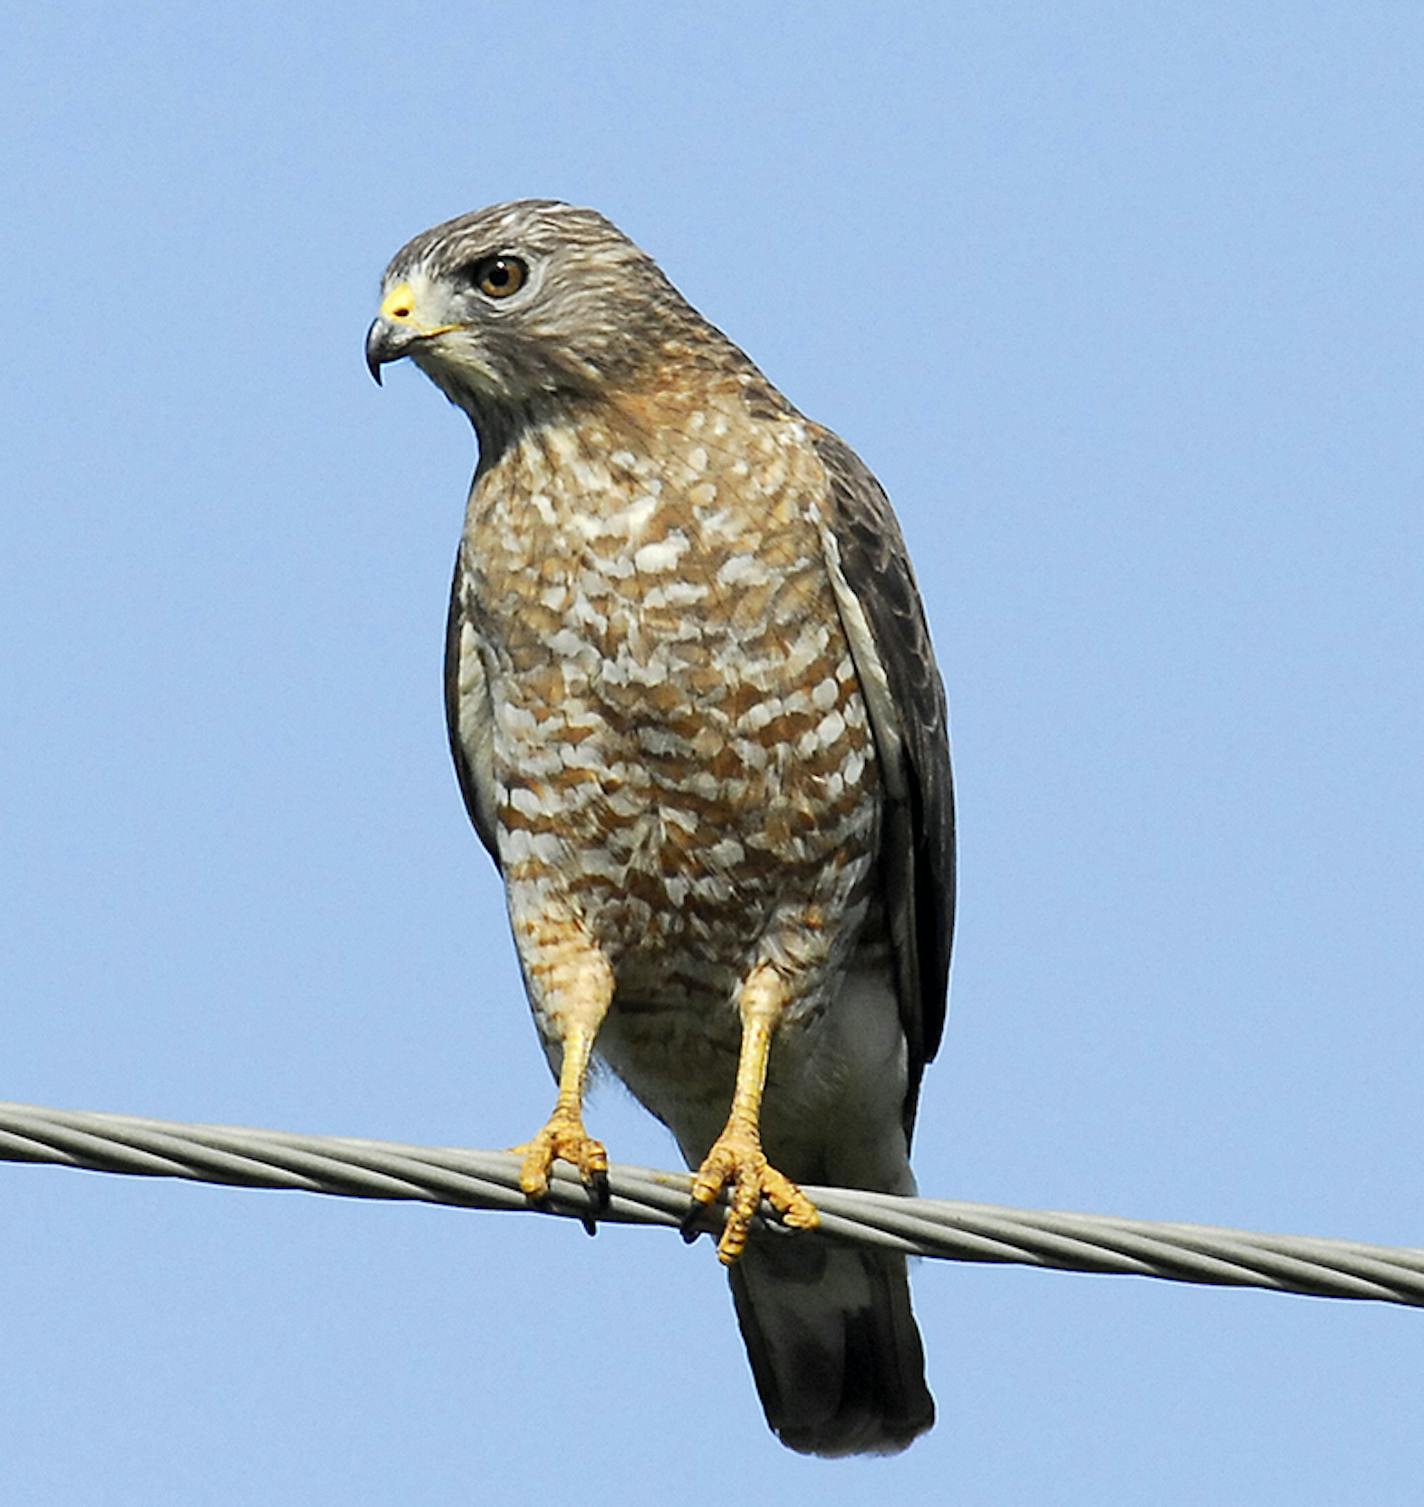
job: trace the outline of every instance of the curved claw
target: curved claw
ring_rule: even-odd
[[[586,1180],[591,1195],[593,1199],[596,1213],[603,1213],[608,1209],[611,1199],[611,1191],[605,1156],[605,1166],[600,1170],[595,1170],[591,1178]]]
[[[684,1243],[690,1245],[695,1243],[705,1231],[704,1215],[705,1207],[702,1203],[694,1200],[689,1207],[679,1226],[679,1232]]]
[[[693,1205],[682,1225],[685,1240],[695,1220],[699,1220],[704,1209],[714,1203],[724,1186],[732,1190],[717,1253],[723,1264],[732,1265],[746,1248],[751,1223],[764,1197],[784,1224],[794,1229],[813,1229],[820,1221],[814,1205],[792,1181],[770,1165],[755,1137],[729,1127],[712,1146],[694,1181],[692,1192]]]
[[[595,1211],[587,1216],[588,1222],[607,1207],[610,1198],[607,1154],[603,1144],[588,1135],[578,1114],[557,1107],[548,1123],[531,1141],[513,1149],[523,1156],[519,1179],[521,1189],[531,1202],[540,1203],[548,1197],[550,1171],[555,1160],[566,1161],[576,1168],[593,1201]]]
[[[579,1216],[587,1235],[594,1237],[597,1233],[597,1216],[607,1210],[611,1197],[611,1192],[607,1170],[595,1170],[592,1175],[583,1178],[592,1203],[592,1209]]]

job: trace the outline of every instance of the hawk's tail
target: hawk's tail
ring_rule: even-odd
[[[898,1452],[934,1424],[934,1404],[925,1381],[922,1342],[911,1308],[904,1256],[773,1237],[755,1241],[728,1273],[737,1316],[768,1423],[785,1445],[798,1452],[823,1456]]]

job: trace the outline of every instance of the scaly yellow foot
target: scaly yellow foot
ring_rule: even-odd
[[[521,1189],[531,1200],[539,1201],[548,1194],[550,1170],[556,1160],[566,1161],[576,1168],[584,1184],[591,1189],[600,1207],[606,1205],[608,1198],[608,1159],[604,1145],[587,1134],[578,1110],[559,1105],[554,1111],[546,1125],[530,1142],[512,1149],[524,1155],[519,1178]]]
[[[724,1187],[731,1185],[732,1193],[717,1250],[719,1259],[726,1265],[734,1264],[745,1248],[751,1222],[764,1196],[788,1226],[800,1229],[814,1228],[819,1222],[818,1210],[794,1183],[770,1165],[755,1134],[730,1124],[720,1135],[703,1162],[693,1183],[694,1217],[700,1208],[712,1205]]]

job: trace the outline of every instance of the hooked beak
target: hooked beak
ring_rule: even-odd
[[[368,329],[365,347],[367,367],[377,384],[381,384],[381,366],[405,357],[417,342],[450,332],[459,326],[450,324],[423,325],[417,317],[416,294],[409,282],[400,282],[385,294],[377,316]]]
[[[372,377],[379,386],[382,382],[381,367],[385,364],[400,359],[408,353],[410,346],[418,336],[415,332],[388,321],[384,315],[378,315],[371,323],[366,336],[365,347],[366,363]]]

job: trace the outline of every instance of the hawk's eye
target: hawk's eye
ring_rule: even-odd
[[[506,298],[519,291],[526,281],[528,274],[527,266],[520,258],[504,255],[485,257],[472,265],[469,273],[470,279],[480,292],[493,299]]]

